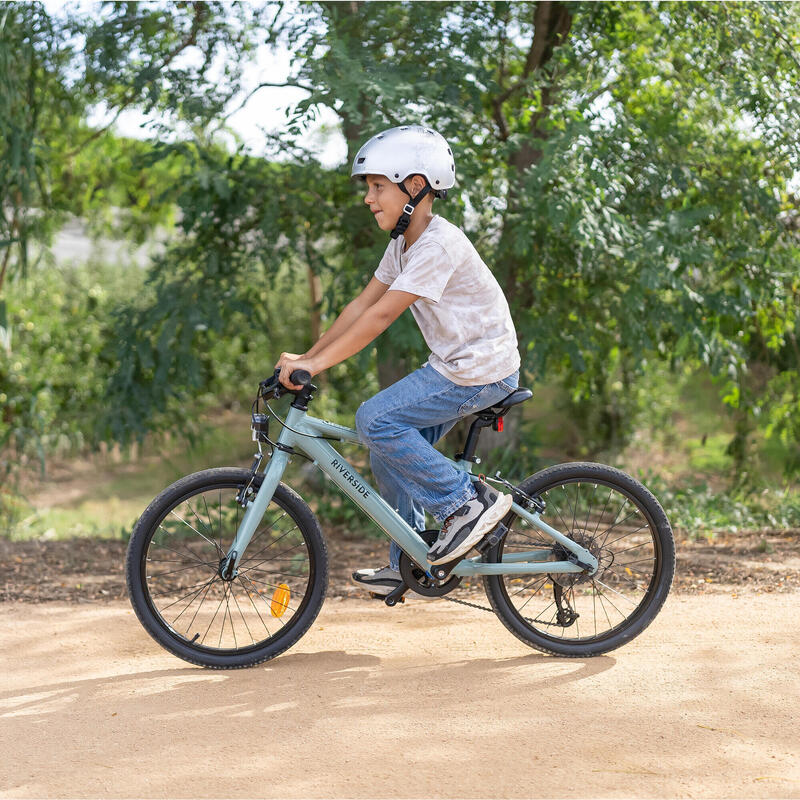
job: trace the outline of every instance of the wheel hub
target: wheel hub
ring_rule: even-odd
[[[226,582],[232,582],[237,577],[239,573],[238,569],[234,569],[237,554],[234,552],[229,556],[224,557],[219,561],[218,573],[221,579]]]
[[[592,575],[585,572],[579,573],[556,573],[549,576],[553,581],[563,587],[568,588],[578,584],[586,582],[597,576],[601,575],[613,562],[613,554],[609,551],[602,548],[600,538],[593,535],[585,529],[574,529],[569,535],[574,542],[587,550],[598,562],[597,571]],[[569,560],[574,555],[561,544],[556,543],[553,548],[554,559],[558,561]]]

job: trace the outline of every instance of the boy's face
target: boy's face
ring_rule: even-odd
[[[409,198],[399,187],[385,176],[371,174],[366,176],[367,190],[364,201],[368,205],[381,229],[389,232],[393,230]],[[423,177],[416,175],[406,179],[405,185],[414,197],[426,185]]]

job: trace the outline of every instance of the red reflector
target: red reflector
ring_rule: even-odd
[[[503,417],[499,417],[497,421],[498,425],[497,426],[498,433],[503,431]]]

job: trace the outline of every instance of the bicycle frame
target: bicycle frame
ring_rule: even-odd
[[[426,557],[429,546],[332,446],[327,440],[312,437],[323,436],[335,438],[342,442],[360,442],[357,432],[350,428],[309,416],[307,412],[291,406],[277,441],[281,445],[303,452],[313,459],[314,464],[333,480],[338,487],[421,567],[428,572],[430,567]],[[512,574],[524,575],[542,573],[582,573],[585,569],[569,561],[545,561],[552,554],[549,549],[504,554],[500,563],[483,563],[480,555],[462,559],[450,573],[457,576]],[[276,448],[264,469],[262,483],[254,498],[249,501],[233,542],[227,554],[236,569],[271,500],[291,456],[287,451]],[[593,573],[597,568],[597,559],[587,550],[541,520],[539,516],[513,502],[512,510],[575,555],[579,561],[591,566]],[[468,461],[454,461],[449,459],[456,469],[468,473],[473,481],[479,479],[472,474],[472,464]]]

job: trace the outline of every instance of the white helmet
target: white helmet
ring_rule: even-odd
[[[365,143],[356,154],[350,177],[371,174],[384,175],[393,182],[399,184],[412,174],[421,174],[426,177],[435,196],[446,197],[446,190],[455,185],[455,170],[453,154],[444,137],[432,129],[419,125],[405,125],[386,130],[374,136]]]
[[[434,196],[445,199],[448,189],[455,185],[455,170],[453,154],[444,137],[432,129],[419,125],[406,125],[388,129],[374,136],[365,143],[356,154],[350,177],[358,176],[364,179],[369,174],[384,175],[410,197],[390,236],[395,239],[407,229],[411,215],[420,201],[431,191]],[[413,198],[404,184],[404,179],[415,174],[424,175],[428,184]]]

